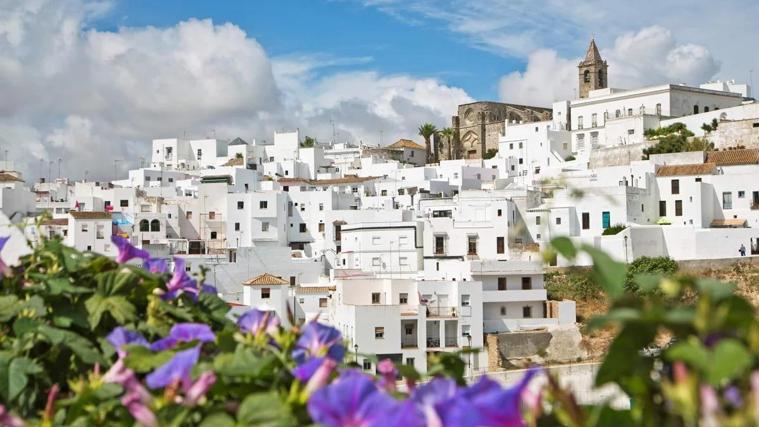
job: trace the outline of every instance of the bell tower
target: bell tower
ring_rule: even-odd
[[[587,98],[590,91],[608,87],[607,62],[602,59],[594,39],[592,39],[586,53],[585,58],[578,64],[579,72],[579,94],[580,98]]]

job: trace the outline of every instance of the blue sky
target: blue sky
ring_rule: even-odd
[[[150,25],[164,27],[191,18],[210,18],[216,23],[230,22],[240,27],[259,42],[273,58],[282,55],[324,53],[339,58],[368,58],[372,60],[356,64],[330,67],[319,72],[334,72],[343,69],[370,69],[389,74],[407,74],[437,78],[451,85],[463,88],[474,98],[498,100],[498,79],[504,74],[524,66],[525,61],[521,58],[498,55],[472,46],[442,25],[425,20],[403,21],[377,9],[353,2],[333,1],[280,0],[274,1],[226,1],[222,2],[166,0],[159,1],[131,0],[119,2],[110,12],[93,23],[96,28],[115,31],[119,26],[141,27]],[[569,52],[578,55],[583,52]]]

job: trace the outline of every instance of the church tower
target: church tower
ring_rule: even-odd
[[[579,70],[579,94],[580,98],[587,98],[590,91],[608,87],[607,62],[602,59],[594,39],[592,39],[586,53],[584,60],[580,62],[578,66]]]

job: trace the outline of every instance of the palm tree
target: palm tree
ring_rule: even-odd
[[[425,123],[419,127],[418,131],[419,135],[423,137],[425,142],[426,150],[426,163],[432,163],[431,148],[431,143],[430,138],[438,132],[437,128],[433,124],[429,123]]]
[[[448,150],[447,156],[448,160],[452,160],[453,159],[452,154],[452,148],[454,133],[454,129],[450,127],[446,127],[440,131],[440,135],[446,138],[447,142],[447,152]]]

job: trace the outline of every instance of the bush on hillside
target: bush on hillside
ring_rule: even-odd
[[[608,228],[603,231],[602,235],[615,235],[624,230],[627,226],[623,224],[617,224]]]

